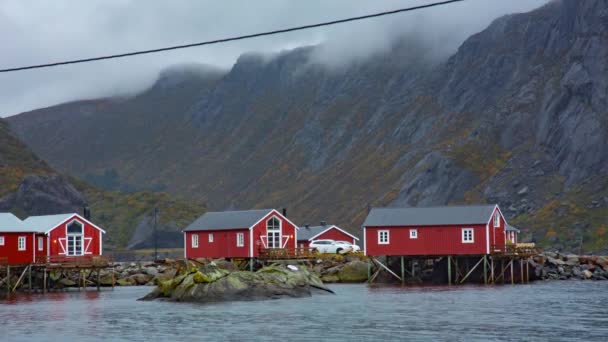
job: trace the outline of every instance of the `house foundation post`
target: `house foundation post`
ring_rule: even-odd
[[[448,274],[448,285],[452,285],[451,268],[451,256],[447,256],[447,266],[448,266],[447,270]]]

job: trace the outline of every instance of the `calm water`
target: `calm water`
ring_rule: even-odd
[[[134,300],[151,290],[143,287],[117,288],[113,291],[56,293],[44,295],[22,295],[8,302],[0,302],[0,341],[117,340],[143,341],[158,340],[176,341],[209,340],[243,341],[256,340],[310,341],[319,340],[348,341],[437,340],[514,340],[554,340],[608,341],[608,282],[573,282],[548,282],[529,285],[486,287],[461,287],[409,288],[391,287],[369,288],[364,285],[332,285],[337,295],[320,295],[308,298],[206,305],[162,302],[138,302]]]

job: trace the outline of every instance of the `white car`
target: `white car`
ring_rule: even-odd
[[[360,252],[361,250],[359,246],[355,244],[353,244],[347,241],[336,241],[336,244],[343,246],[345,246],[344,250],[349,250],[350,248],[350,252]]]
[[[316,240],[311,242],[309,247],[317,249],[321,253],[331,253],[340,254],[347,253],[352,251],[352,245],[347,245],[338,243],[334,240],[328,239],[323,239],[321,240]]]

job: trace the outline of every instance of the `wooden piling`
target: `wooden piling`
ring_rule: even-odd
[[[511,284],[514,285],[514,265],[513,267],[514,260],[515,259],[511,258],[510,265],[510,274]]]
[[[411,273],[413,279],[415,276],[415,260],[413,259],[411,259]]]
[[[368,259],[367,262],[367,280],[369,284],[371,281],[371,272],[372,268],[370,259]]]
[[[524,276],[523,263],[523,259],[520,258],[520,279],[522,284],[524,284]]]
[[[529,283],[529,260],[527,260],[526,263],[526,283]]]
[[[46,293],[47,287],[47,271],[46,266],[43,270],[43,293]]]
[[[494,262],[494,258],[492,257],[490,257],[491,267],[490,276],[491,274],[491,283],[494,284],[495,284],[495,273],[494,266],[495,268]]]
[[[504,259],[501,259],[501,272],[500,276],[501,278],[502,284],[505,284],[505,272]]]
[[[28,278],[28,284],[29,292],[32,292],[32,265],[29,265]]]
[[[97,272],[97,290],[99,293],[100,289],[100,270],[98,267]]]
[[[484,284],[488,285],[487,270],[487,255],[484,255],[483,260],[483,264],[484,268],[483,270]]]
[[[405,283],[405,263],[404,256],[401,256],[401,282],[403,286]]]
[[[451,270],[451,256],[447,256],[448,272],[448,285],[452,285]]]
[[[7,273],[6,281],[7,289],[7,293],[8,295],[11,291],[10,280],[10,267],[11,266],[7,265],[7,270],[6,275]]]

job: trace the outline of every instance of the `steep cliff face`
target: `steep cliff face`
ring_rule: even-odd
[[[92,220],[106,229],[108,233],[104,241],[105,248],[138,247],[146,247],[152,244],[153,223],[148,219],[154,207],[162,209],[158,222],[160,247],[180,247],[182,239],[181,227],[190,222],[204,211],[204,206],[198,202],[177,200],[164,193],[141,193],[125,194],[100,190],[85,183],[57,173],[28,149],[9,129],[6,121],[0,119],[0,212],[12,212],[22,218],[32,215],[42,215],[81,211],[84,205],[88,204],[92,210]]]
[[[421,42],[409,36],[394,44],[392,52],[335,70],[314,63],[315,47],[298,48],[270,58],[252,54],[243,55],[228,73],[199,73],[187,83],[168,83],[161,79],[157,85],[136,98],[79,102],[26,113],[8,119],[20,136],[51,165],[79,177],[104,180],[109,186],[127,189],[161,189],[207,201],[214,209],[288,206],[295,221],[306,222],[323,219],[341,224],[357,233],[368,205],[428,205],[467,202],[499,202],[510,219],[539,241],[565,247],[583,235],[589,249],[607,248],[603,236],[608,228],[608,149],[604,148],[608,142],[608,2],[602,1],[557,0],[532,12],[501,17],[483,31],[467,39],[453,56],[438,61]]]

